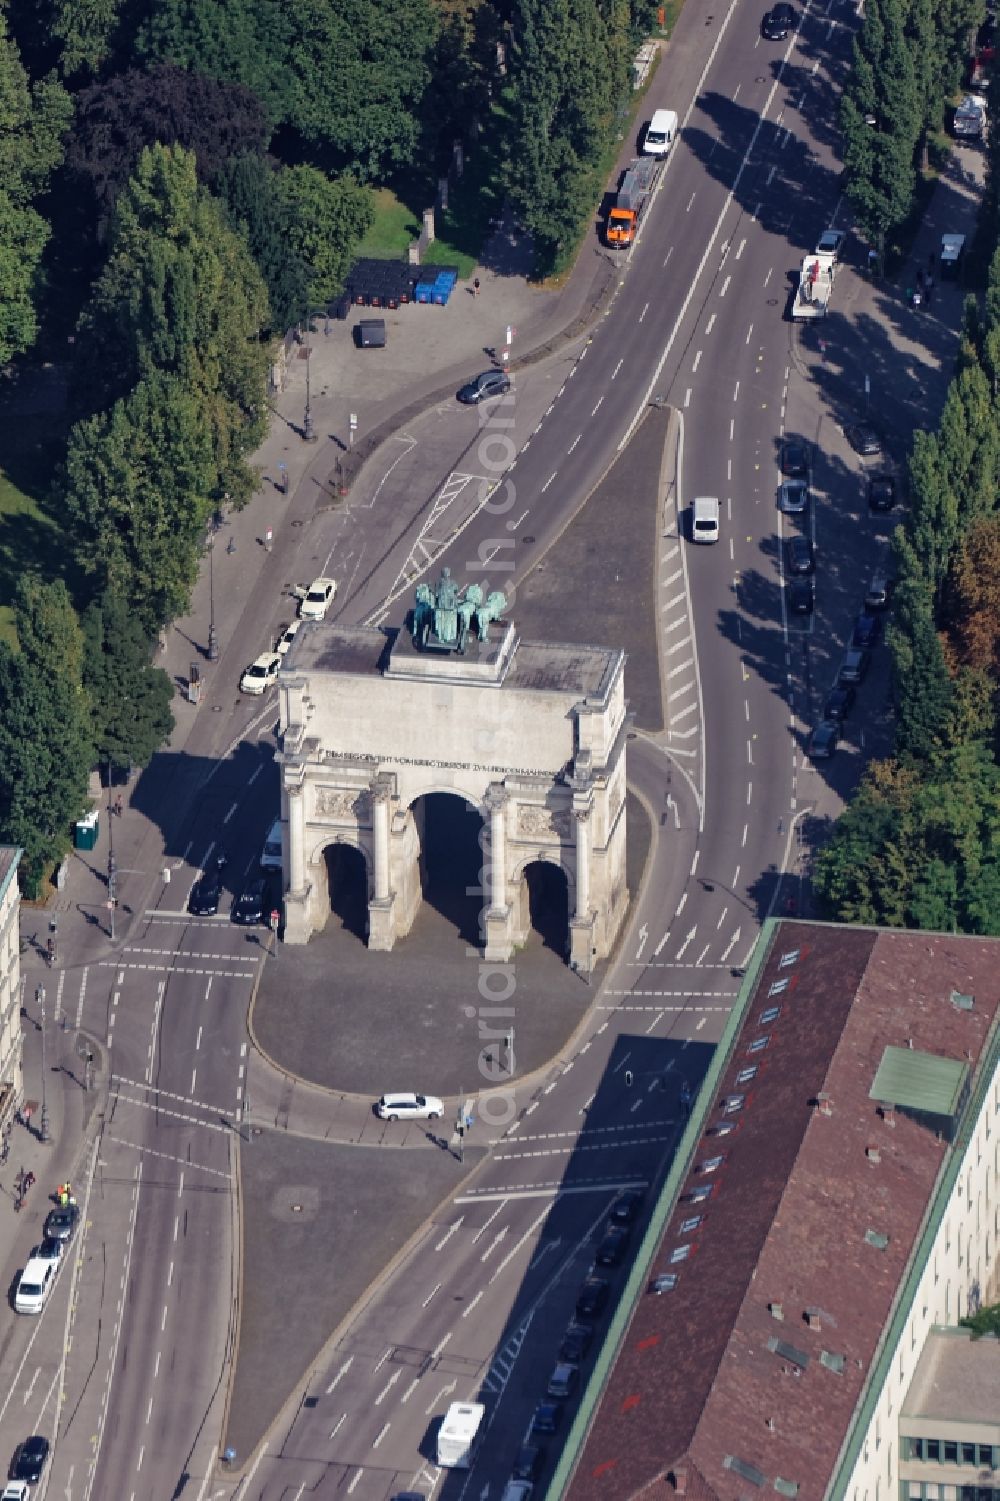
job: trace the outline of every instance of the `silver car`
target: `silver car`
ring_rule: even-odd
[[[801,514],[807,510],[810,498],[810,492],[808,482],[803,479],[786,479],[780,484],[778,492],[778,506],[781,511],[787,514]]]

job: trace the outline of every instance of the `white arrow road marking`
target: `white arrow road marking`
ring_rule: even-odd
[[[435,1252],[439,1252],[453,1235],[458,1231],[464,1221],[464,1216],[461,1216],[458,1221],[451,1225],[443,1237],[435,1246]]]
[[[425,1415],[429,1416],[437,1410],[439,1410],[443,1399],[451,1394],[455,1390],[458,1380],[454,1380],[442,1388],[432,1403],[425,1411]]]
[[[326,1389],[326,1395],[331,1394],[342,1379],[346,1375],[353,1363],[354,1355],[350,1356],[330,1383]]]
[[[501,1228],[485,1251],[481,1257],[481,1262],[485,1262],[503,1241],[507,1235],[509,1227],[506,1226]]]
[[[740,939],[741,933],[741,929],[737,928],[725,950],[723,952],[721,957],[723,961],[727,960],[729,955]]]
[[[643,950],[648,939],[648,925],[644,924],[640,926],[639,935],[639,945],[636,954],[636,960],[640,958]]]
[[[695,925],[691,929],[677,952],[677,958],[680,959],[689,945],[693,940],[696,934],[697,929]]]

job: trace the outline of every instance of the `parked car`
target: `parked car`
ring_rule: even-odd
[[[483,400],[504,395],[510,390],[510,379],[505,371],[494,369],[481,373],[470,382],[460,388],[456,394],[458,401],[464,404],[477,404]]]
[[[799,479],[790,479],[782,482],[778,489],[778,507],[785,514],[802,514],[807,510],[810,498],[809,486],[807,481]]]
[[[30,1254],[31,1259],[36,1259],[46,1261],[60,1261],[64,1250],[64,1245],[61,1241],[46,1237],[42,1242],[34,1247]]]
[[[323,620],[331,603],[335,597],[337,588],[336,581],[328,577],[321,576],[313,582],[300,598],[299,615],[302,620]]]
[[[861,613],[856,619],[853,631],[852,646],[856,648],[871,648],[877,640],[880,632],[880,621],[878,616],[870,613]]]
[[[231,920],[238,925],[245,926],[257,925],[268,919],[271,909],[271,885],[266,877],[257,876],[248,882],[233,902],[231,909]]]
[[[870,477],[867,482],[867,501],[871,511],[888,512],[894,508],[896,500],[896,479],[890,474],[877,474]]]
[[[793,577],[788,580],[786,587],[786,591],[789,610],[794,614],[804,615],[813,613],[815,598],[815,584],[812,575],[803,577]]]
[[[49,1442],[43,1435],[33,1435],[25,1440],[17,1449],[11,1472],[11,1479],[36,1484],[41,1478],[50,1450]]]
[[[567,1326],[559,1350],[559,1359],[579,1365],[588,1351],[594,1335],[593,1326],[585,1322],[574,1320]]]
[[[645,1196],[644,1191],[640,1187],[626,1190],[619,1194],[612,1206],[610,1212],[610,1219],[619,1224],[632,1224],[640,1212]]]
[[[240,680],[239,687],[241,692],[258,695],[263,693],[276,682],[282,658],[277,652],[268,652],[262,654],[249,666],[244,671]]]
[[[292,621],[287,625],[279,636],[275,649],[278,655],[282,657],[288,652],[297,634],[301,628],[302,621],[300,618]]]
[[[610,1285],[605,1279],[595,1276],[590,1276],[584,1281],[576,1302],[576,1313],[579,1318],[585,1320],[595,1317],[602,1312],[607,1303],[610,1291]]]
[[[782,440],[779,462],[781,474],[787,478],[804,479],[809,480],[809,453],[805,444],[798,440],[786,438]]]
[[[839,686],[832,689],[827,696],[824,706],[823,715],[824,720],[842,724],[848,716],[853,706],[855,699],[855,689],[850,686]]]
[[[818,238],[815,249],[815,255],[829,255],[838,260],[847,236],[845,231],[832,228],[828,228]]]
[[[222,872],[217,868],[211,868],[203,873],[192,889],[188,902],[188,910],[191,915],[200,916],[212,916],[217,914],[221,898],[222,888]]]
[[[521,1480],[536,1481],[544,1465],[545,1455],[545,1449],[540,1445],[525,1443],[518,1450],[512,1469],[512,1478]]]
[[[378,1116],[383,1120],[396,1121],[400,1119],[439,1119],[443,1114],[443,1102],[435,1097],[412,1093],[399,1092],[391,1094],[383,1095],[377,1103],[375,1109]]]
[[[835,752],[839,741],[840,729],[836,722],[823,720],[812,731],[809,742],[809,755],[812,760],[826,759],[831,757]]]
[[[882,441],[876,430],[868,422],[849,425],[845,430],[845,434],[852,448],[860,455],[867,457],[881,456],[883,449]]]
[[[555,1434],[560,1427],[563,1415],[563,1406],[560,1401],[548,1399],[538,1403],[535,1409],[531,1427],[532,1433],[547,1435]]]
[[[873,575],[865,594],[864,601],[866,610],[871,611],[876,610],[880,611],[888,608],[892,590],[892,581],[884,571],[878,571]]]
[[[786,545],[788,572],[798,575],[810,574],[814,571],[815,563],[815,557],[813,543],[809,538],[800,534],[790,536]]]
[[[595,1259],[598,1265],[607,1267],[616,1266],[622,1261],[630,1238],[628,1227],[620,1225],[611,1225],[606,1230],[598,1247]]]
[[[76,1230],[79,1218],[79,1208],[74,1204],[70,1204],[63,1207],[53,1209],[46,1217],[43,1228],[44,1237],[65,1243],[71,1240]]]
[[[764,13],[761,24],[761,33],[765,40],[784,40],[795,25],[795,14],[791,4],[781,3]]]
[[[0,1497],[0,1501],[29,1501],[30,1495],[30,1487],[26,1481],[14,1480],[7,1483]]]
[[[566,1361],[560,1361],[553,1370],[546,1388],[547,1395],[554,1398],[563,1399],[569,1398],[575,1390],[579,1379],[579,1369],[576,1364]]]
[[[861,683],[867,673],[870,662],[870,654],[868,650],[863,648],[850,648],[845,654],[839,670],[838,681],[841,685],[848,684],[854,685]]]

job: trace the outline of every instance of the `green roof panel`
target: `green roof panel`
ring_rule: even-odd
[[[885,1049],[870,1091],[870,1098],[881,1103],[940,1116],[951,1117],[957,1113],[969,1072],[968,1064],[964,1061],[929,1054],[913,1049],[890,1046]]]

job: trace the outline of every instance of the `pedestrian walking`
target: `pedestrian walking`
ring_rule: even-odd
[[[234,538],[230,536],[227,546],[227,554],[233,554],[236,550],[236,543]]]
[[[475,298],[479,297],[481,285],[480,280],[477,276],[473,283],[473,294]]]
[[[115,814],[120,818],[123,814],[123,796],[119,793],[116,798],[114,808]]]
[[[23,1179],[23,1192],[26,1193],[34,1184],[36,1180],[34,1173],[30,1169]]]

